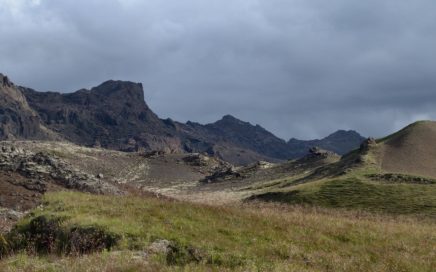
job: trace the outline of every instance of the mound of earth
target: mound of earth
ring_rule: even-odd
[[[410,125],[402,130],[384,139],[379,143],[381,151],[380,162],[382,171],[418,175],[436,178],[436,122],[432,121],[422,121]]]

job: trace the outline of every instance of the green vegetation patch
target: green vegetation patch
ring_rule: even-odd
[[[356,178],[349,178],[347,179],[341,179],[331,180],[314,184],[309,184],[294,190],[283,192],[270,192],[252,197],[251,199],[255,199],[293,204],[306,204],[331,208],[340,208],[364,210],[374,212],[381,212],[395,214],[401,214],[424,215],[436,218],[436,187],[433,183],[425,186],[414,184],[385,184],[362,181]]]
[[[64,218],[51,215],[39,215],[23,222],[17,226],[4,237],[0,237],[0,242],[3,253],[14,252],[25,250],[31,253],[48,254],[86,254],[94,252],[98,252],[104,250],[109,250],[116,245],[120,237],[116,234],[108,232],[103,226],[95,225],[91,226],[81,225],[75,225],[63,224]]]
[[[13,255],[0,261],[0,266],[7,271],[106,271],[201,271],[430,271],[435,264],[433,257],[435,240],[434,224],[414,221],[396,221],[392,218],[347,216],[333,211],[322,213],[299,207],[292,209],[262,203],[216,207],[161,199],[126,196],[101,196],[70,192],[59,192],[46,195],[43,207],[35,210],[19,223],[14,231],[22,234],[35,244],[21,240],[24,245],[31,245],[42,250],[49,248],[69,248],[72,236],[87,237],[84,242],[76,244],[86,252],[90,241],[107,241],[106,236],[115,237],[108,248],[103,242],[105,250],[89,255],[79,255],[73,258],[69,255]],[[163,240],[170,241],[168,253],[155,255],[143,254],[153,244]],[[53,235],[40,234],[41,227],[48,229]],[[95,236],[94,230],[103,230]]]

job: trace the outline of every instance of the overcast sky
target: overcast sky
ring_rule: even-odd
[[[0,72],[7,74],[15,83],[42,91],[57,91],[68,92],[95,86],[108,79],[130,80],[143,83],[147,104],[161,117],[181,121],[214,122],[226,113],[255,124],[259,124],[283,138],[295,137],[304,139],[322,137],[338,129],[354,129],[366,136],[383,136],[417,119],[436,119],[436,0],[193,0],[0,0]]]

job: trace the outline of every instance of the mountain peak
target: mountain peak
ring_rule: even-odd
[[[0,85],[4,87],[12,87],[14,85],[9,79],[7,76],[1,73],[0,74]]]
[[[222,121],[228,121],[237,122],[241,122],[241,120],[229,114],[225,115],[224,115],[221,120]]]
[[[331,134],[324,139],[326,139],[334,137],[362,137],[359,133],[353,130],[337,130],[337,131]]]
[[[130,97],[143,101],[144,99],[144,92],[143,87],[141,83],[135,83],[130,81],[112,80],[104,82],[98,86],[91,89],[91,92],[100,95],[111,96],[116,95],[120,95]]]
[[[246,122],[243,121],[229,114],[228,114],[226,115],[225,115],[219,120],[212,124],[222,126],[244,126],[251,125],[250,123]]]

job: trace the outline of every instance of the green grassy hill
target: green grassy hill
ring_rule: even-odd
[[[431,271],[436,266],[434,248],[436,238],[434,223],[414,220],[353,213],[341,213],[330,210],[320,210],[298,207],[293,208],[259,203],[217,207],[147,197],[99,196],[69,192],[59,192],[46,195],[44,205],[30,213],[3,242],[3,247],[11,246],[21,241],[22,252],[35,252],[38,242],[45,241],[36,227],[45,222],[45,233],[50,230],[57,235],[50,236],[53,252],[35,257],[20,253],[19,247],[14,249],[15,255],[0,260],[2,271],[169,271]],[[80,230],[83,235],[90,235],[89,230],[98,230],[99,237],[111,238],[112,243],[105,245],[111,250],[80,257],[67,254],[69,246],[56,249],[60,245],[66,245],[74,239],[70,234]],[[172,245],[169,253],[144,256],[143,252],[154,242],[163,239],[170,241]],[[97,244],[103,240],[92,239]],[[23,242],[22,237],[32,238]]]
[[[410,125],[396,133],[377,141],[370,141],[359,149],[343,156],[341,160],[312,170],[304,177],[289,177],[287,182],[258,191],[249,199],[253,199],[293,204],[301,204],[332,208],[352,209],[391,214],[405,214],[430,217],[436,220],[436,164],[436,122],[422,121]],[[269,180],[263,183],[268,184]]]

